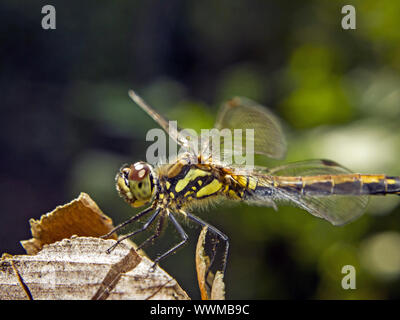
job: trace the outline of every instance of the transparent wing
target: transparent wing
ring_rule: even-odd
[[[128,95],[129,93],[130,98],[149,115],[165,130],[174,141],[186,150],[194,154],[197,152],[197,147],[199,142],[198,137],[194,135],[188,131],[184,130],[183,131],[177,126],[170,125],[170,121],[169,121],[159,114],[151,107],[139,96],[132,90],[129,90]]]
[[[315,216],[325,219],[335,225],[343,225],[361,216],[365,211],[368,204],[369,196],[341,195],[315,196],[305,196],[301,194],[296,194],[277,188],[277,200],[289,201],[291,203],[304,209]],[[338,163],[328,160],[309,160],[289,164],[275,168],[269,170],[269,174],[283,176],[301,176],[347,174],[352,172]]]
[[[287,176],[311,176],[315,175],[336,174],[343,174],[352,173],[349,169],[331,160],[321,159],[315,159],[311,160],[308,160],[289,163],[284,165],[268,169],[268,173],[272,175]]]
[[[242,97],[237,97],[225,103],[221,108],[215,124],[215,128],[220,130],[229,129],[234,136],[235,129],[241,129],[242,135],[242,141],[238,141],[238,139],[234,139],[232,148],[221,147],[221,152],[225,154],[231,152],[234,154],[243,154],[251,152],[255,154],[262,154],[271,158],[280,159],[284,157],[286,152],[286,142],[279,123],[276,117],[266,108],[249,99]],[[246,129],[252,130],[253,134],[246,135]],[[246,147],[250,145],[255,147],[252,151]]]
[[[337,226],[346,224],[360,217],[366,210],[368,203],[368,196],[353,196],[335,195],[320,197],[308,197],[310,196],[298,197],[286,192],[281,194],[282,197],[286,197],[292,204],[296,205],[317,217],[324,219]]]

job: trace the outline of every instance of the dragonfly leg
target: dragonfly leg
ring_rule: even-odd
[[[158,262],[169,255],[173,253],[187,242],[188,238],[188,236],[182,227],[178,222],[171,212],[169,212],[168,215],[169,219],[171,220],[178,232],[182,239],[182,241],[177,244],[166,252],[161,255],[154,260],[154,265],[150,268],[154,270],[154,269]]]
[[[229,238],[223,233],[211,225],[197,217],[189,213],[186,213],[186,216],[193,221],[199,224],[203,227],[207,226],[208,230],[209,230],[221,238],[225,243],[225,248],[223,260],[223,266],[222,271],[224,275],[225,273],[226,267],[229,249]]]
[[[161,214],[154,234],[147,239],[137,247],[137,250],[141,249],[149,244],[149,242],[151,242],[153,241],[161,235],[162,227],[163,229],[165,219],[165,215],[163,214]]]
[[[155,208],[152,206],[133,216],[129,219],[120,224],[112,229],[111,231],[106,234],[101,236],[100,238],[104,238],[103,239],[108,237],[115,232],[127,225],[137,220],[143,216],[144,215],[150,212]]]
[[[108,248],[106,252],[109,254],[110,253],[114,250],[116,246],[124,240],[133,236],[137,234],[146,230],[154,221],[159,214],[161,209],[162,208],[158,208],[144,225],[139,229],[133,232],[128,234],[117,240],[115,244],[114,244],[109,248]]]

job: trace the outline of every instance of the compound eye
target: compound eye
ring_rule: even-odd
[[[149,166],[146,163],[142,162],[138,162],[136,163],[131,165],[129,175],[129,179],[135,181],[140,181],[142,180],[149,174],[150,170]]]

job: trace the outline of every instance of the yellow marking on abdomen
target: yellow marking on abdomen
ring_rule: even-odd
[[[293,177],[296,178],[300,181],[301,179],[305,185],[317,182],[324,182],[331,181],[332,177],[331,175],[320,175],[316,176],[311,176]]]
[[[232,175],[232,178],[238,182],[242,187],[246,187],[247,183],[247,179],[246,176],[238,175]]]
[[[254,191],[257,185],[257,180],[254,178],[250,176],[232,175],[232,179],[233,178],[238,182],[240,186],[249,188]]]
[[[366,184],[371,183],[379,183],[384,179],[387,177],[384,175],[360,175],[360,180],[361,178],[362,182]]]
[[[190,169],[186,175],[185,177],[178,181],[178,182],[175,187],[175,191],[178,193],[184,189],[191,181],[196,179],[198,177],[206,176],[211,174],[212,173],[199,169]]]
[[[278,187],[279,186],[279,182],[277,181],[278,179],[278,177],[274,176],[272,177],[273,181],[273,185],[274,187]]]
[[[302,183],[302,177],[297,176],[293,177],[289,176],[286,177],[274,176],[274,186],[289,185],[297,184]]]
[[[248,177],[249,181],[248,188],[252,190],[255,190],[257,186],[257,181],[256,179],[252,177]]]
[[[220,190],[222,186],[222,183],[216,179],[213,180],[213,181],[205,186],[196,193],[197,198],[201,197],[214,194]]]
[[[302,194],[311,195],[315,194],[320,195],[329,195],[333,194],[340,195],[352,195],[375,194],[388,194],[392,193],[396,194],[400,194],[400,181],[395,177],[387,177],[386,175],[378,174],[339,174],[337,175],[325,175],[288,177],[274,176],[273,179],[274,186],[283,188],[291,192],[301,192]]]

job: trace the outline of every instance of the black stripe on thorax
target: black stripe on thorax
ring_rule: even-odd
[[[176,194],[182,195],[186,194],[189,191],[194,191],[194,193],[196,193],[204,187],[206,186],[214,180],[216,178],[212,175],[209,175],[205,176],[200,176],[195,179],[191,181],[186,185],[184,189],[183,189],[178,193]],[[201,181],[202,182],[201,187],[198,183],[198,181]],[[195,189],[197,190],[193,190],[193,187],[197,188]]]
[[[168,178],[165,180],[171,183],[171,185],[175,185],[178,181],[184,178],[192,167],[192,165],[188,164],[182,167],[179,173],[175,176],[171,178]]]

